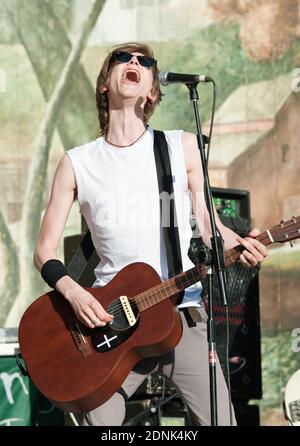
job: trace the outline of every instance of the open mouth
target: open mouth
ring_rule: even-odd
[[[139,83],[140,79],[140,75],[138,71],[131,69],[127,69],[129,70],[124,71],[122,79],[131,82],[135,83]]]

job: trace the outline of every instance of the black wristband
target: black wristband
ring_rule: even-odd
[[[41,270],[41,275],[44,280],[51,288],[55,288],[55,286],[58,280],[63,277],[69,274],[67,270],[62,262],[56,259],[51,259],[47,261],[46,261],[42,267]]]

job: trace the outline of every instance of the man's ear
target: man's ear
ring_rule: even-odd
[[[108,89],[107,85],[103,84],[104,85],[100,85],[99,88],[100,94],[103,94],[108,91]]]
[[[157,95],[152,89],[148,95],[147,94],[147,99],[149,103],[153,104],[156,100],[157,99]]]

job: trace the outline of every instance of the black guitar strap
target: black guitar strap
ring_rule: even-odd
[[[167,262],[168,266],[169,278],[173,277],[182,271],[182,263],[175,202],[174,195],[173,182],[168,147],[164,132],[160,131],[154,130],[154,151],[160,197],[161,220],[164,240],[165,244]],[[94,251],[94,246],[91,237],[90,230],[85,235],[70,261],[66,266],[70,275],[75,281],[79,282],[82,275]],[[163,209],[163,205],[168,207]]]
[[[66,266],[69,274],[75,281],[79,283],[82,276],[95,250],[91,237],[89,229],[85,234],[83,238],[77,248],[70,261]]]
[[[154,152],[156,164],[157,175],[160,197],[161,222],[165,246],[169,278],[173,277],[183,271],[179,235],[174,192],[173,185],[173,179],[170,162],[168,147],[164,132],[160,131],[154,130]],[[177,303],[180,303],[182,299],[183,293],[181,293],[181,297]]]

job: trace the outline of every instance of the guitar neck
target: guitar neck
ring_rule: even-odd
[[[136,302],[140,311],[145,310],[160,302],[185,290],[185,289],[206,277],[206,265],[200,264],[174,277],[151,288],[135,297]],[[225,252],[225,265],[226,267],[233,264],[238,260],[241,253],[245,248],[240,245],[238,245],[233,248]],[[270,231],[266,231],[255,238],[266,246],[274,242]]]
[[[234,263],[238,260],[241,253],[245,248],[241,245],[238,245],[233,248],[225,252],[225,267],[229,266]],[[270,231],[268,230],[258,236],[255,238],[259,241],[264,245],[266,246],[274,242]]]

